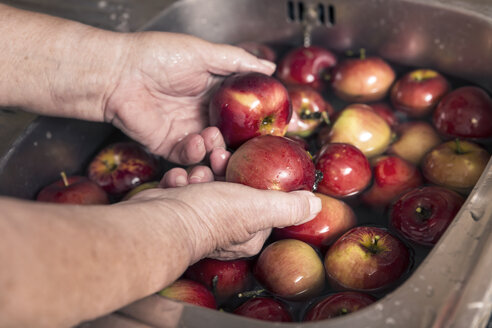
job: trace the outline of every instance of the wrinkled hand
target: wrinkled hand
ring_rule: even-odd
[[[224,140],[216,127],[208,127],[208,112],[207,103],[209,94],[214,85],[220,80],[220,76],[226,76],[235,72],[254,71],[270,74],[274,71],[274,64],[256,58],[242,49],[227,45],[214,44],[191,36],[157,32],[147,32],[130,35],[130,46],[120,77],[107,99],[104,111],[105,121],[111,122],[129,136],[145,145],[153,152],[173,162],[186,165],[198,163],[209,153],[212,168],[215,173],[222,174],[229,154],[225,150]]]
[[[210,257],[224,260],[255,255],[261,250],[273,227],[284,227],[304,223],[314,218],[321,209],[321,200],[308,191],[296,191],[289,193],[277,191],[260,190],[238,184],[219,182],[191,184],[184,187],[164,189],[151,189],[143,191],[129,201],[152,201],[167,207],[172,207],[178,218],[177,226],[181,225],[185,227],[186,234],[181,237],[190,241],[193,263],[204,257]]]

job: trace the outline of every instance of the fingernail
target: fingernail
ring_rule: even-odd
[[[262,65],[266,66],[273,71],[276,69],[276,64],[270,61],[262,59],[258,60],[262,63]]]
[[[205,176],[204,172],[201,170],[197,170],[197,171],[193,173],[193,174],[189,179],[190,183],[198,183],[202,181]]]
[[[186,177],[182,175],[180,175],[176,177],[175,182],[176,186],[179,187],[186,186],[188,182]]]

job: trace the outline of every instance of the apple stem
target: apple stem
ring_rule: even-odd
[[[339,315],[344,315],[349,314],[349,312],[347,308],[342,308],[341,310],[340,308]]]
[[[69,185],[69,184],[66,173],[63,170],[60,174],[65,187],[68,187]]]
[[[415,210],[419,218],[423,221],[429,220],[428,219],[431,217],[432,211],[424,207],[418,206]]]
[[[362,60],[366,59],[366,52],[365,48],[361,48],[360,51],[360,59]]]
[[[459,139],[457,138],[455,139],[456,149],[456,153],[458,154],[462,154],[466,153],[462,150],[461,146],[461,143]]]
[[[312,190],[312,192],[315,192],[317,189],[319,184],[323,179],[323,174],[320,170],[316,170],[315,175],[315,181]]]
[[[265,289],[258,289],[260,290],[255,290],[242,292],[238,294],[239,299],[240,298],[247,297],[247,298],[259,296],[264,292],[265,292]]]

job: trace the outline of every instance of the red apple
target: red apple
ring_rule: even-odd
[[[424,121],[414,121],[410,122],[406,122],[400,125],[397,129],[397,138],[390,146],[387,153],[396,155],[416,165],[419,165],[424,156],[433,148],[442,142],[442,141],[437,132],[432,125]]]
[[[249,140],[233,153],[228,162],[226,170],[226,181],[230,182],[239,183],[260,189],[266,189],[286,191],[303,190],[312,190],[315,180],[315,168],[309,154],[296,142],[284,137],[272,136],[261,136]]]
[[[455,192],[446,188],[435,186],[424,187],[413,189],[400,197],[392,206],[390,217],[390,225],[407,239],[425,246],[431,246],[435,245],[452,221],[464,202],[464,198]]]
[[[449,91],[450,87],[448,81],[440,74],[434,70],[426,69],[417,69],[406,74],[395,83],[391,90],[391,100],[394,108],[405,113],[411,117],[423,117],[431,113],[431,112],[443,96]]]
[[[247,42],[242,42],[236,45],[239,47],[254,55],[259,58],[267,60],[272,62],[276,62],[277,56],[274,50],[269,46],[265,44],[259,42],[251,41],[245,41]]]
[[[289,86],[288,90],[292,106],[292,117],[287,130],[287,135],[298,135],[302,137],[307,137],[311,135],[319,125],[323,122],[329,123],[329,117],[334,111],[330,104],[326,102],[320,94],[314,89],[308,86],[302,85],[297,85],[293,86]]]
[[[207,289],[204,285],[194,281],[185,279],[179,279],[169,286],[158,293],[162,296],[174,300],[188,303],[204,307],[213,309],[217,309],[216,301],[211,291]]]
[[[138,144],[133,142],[118,142],[110,145],[101,150],[90,163],[88,169],[88,175],[91,180],[95,182],[110,194],[117,195],[123,194],[135,187],[141,184],[155,179],[159,171],[159,166],[155,157]]]
[[[357,148],[349,144],[341,143],[329,143],[324,145],[316,157],[316,169],[320,171],[323,175],[323,179],[319,182],[317,190],[321,193],[335,197],[345,197],[354,195],[364,190],[371,182],[372,174],[371,168],[368,160],[364,154]]]
[[[331,79],[333,88],[336,95],[343,100],[350,102],[367,102],[381,100],[387,93],[395,78],[395,74],[389,63],[378,57],[370,57],[366,58],[365,54],[361,54],[361,58],[352,58],[341,61],[333,70]]]
[[[329,296],[316,303],[305,315],[303,321],[318,321],[345,315],[355,312],[375,302],[377,300],[372,296],[366,293],[347,291],[349,292],[340,292]]]
[[[245,259],[241,259],[228,261],[223,261],[209,258],[205,258],[196,263],[188,268],[184,275],[187,278],[201,283],[210,289],[213,290],[218,300],[221,301],[226,299],[235,294],[248,288],[251,282],[251,262]]]
[[[325,276],[322,263],[316,251],[309,245],[301,241],[293,239],[284,239],[268,245],[261,253],[254,268],[254,274],[258,281],[269,291],[281,297],[299,300],[315,296],[321,292],[324,287],[325,281]]]
[[[329,142],[336,143],[347,143],[353,145],[361,150],[364,155],[368,157],[372,157],[383,153],[387,148],[391,140],[391,130],[389,126],[383,118],[374,112],[370,106],[362,104],[351,104],[340,112],[333,124],[330,134]]]
[[[297,84],[308,85],[316,89],[321,90],[328,79],[329,75],[329,71],[336,63],[336,58],[333,53],[325,49],[315,46],[308,47],[301,47],[293,49],[284,56],[279,63],[276,75],[280,80],[286,84]]]
[[[365,191],[362,195],[363,202],[374,207],[383,207],[389,204],[402,193],[408,190],[422,185],[423,181],[421,173],[416,166],[396,156],[380,156],[373,161],[374,180],[372,185],[369,190]]]
[[[285,137],[299,144],[304,150],[309,151],[310,147],[308,141],[305,139],[297,135],[286,135]]]
[[[492,99],[483,89],[472,86],[468,86],[459,88],[447,94],[439,103],[433,114],[433,122],[438,131],[442,134],[446,136],[465,138],[488,138],[492,137]]]
[[[108,204],[109,202],[106,192],[98,185],[94,182],[83,176],[73,176],[67,177],[63,171],[61,179],[45,187],[37,194],[37,201],[57,203],[82,204]]]
[[[326,253],[324,265],[329,279],[332,285],[336,288],[359,290],[376,290],[383,289],[392,285],[399,280],[409,267],[410,261],[410,253],[406,246],[397,238],[384,229],[376,227],[363,226],[359,226],[348,231],[333,244]]]
[[[371,103],[370,105],[372,109],[386,121],[391,128],[396,128],[399,124],[399,120],[392,108],[386,103],[382,102],[377,102],[379,103]]]
[[[121,201],[129,200],[131,198],[137,194],[144,190],[155,188],[158,188],[159,184],[159,181],[151,181],[142,184],[132,189],[123,197]]]
[[[460,140],[455,140],[442,143],[429,152],[424,158],[422,162],[422,170],[425,178],[435,184],[439,185],[461,192],[465,193],[471,190],[478,180],[486,166],[490,158],[490,154],[480,146],[472,142]]]
[[[279,322],[292,322],[292,317],[286,305],[280,301],[272,298],[262,297],[256,297],[251,299],[250,299],[234,310],[234,314],[256,319],[268,321]]]
[[[322,202],[322,211],[312,220],[300,225],[281,228],[275,228],[273,231],[273,237],[278,240],[281,239],[295,239],[303,241],[321,249],[323,249],[333,243],[337,238],[348,230],[356,225],[357,219],[351,207],[342,201],[322,194],[317,193],[316,196],[320,198]]]
[[[283,136],[286,132],[291,115],[291,106],[287,90],[279,81],[272,77],[259,73],[241,73],[227,77],[213,94],[209,104],[210,123],[217,126],[220,130],[227,145],[235,149],[246,141],[260,135],[272,135]]]

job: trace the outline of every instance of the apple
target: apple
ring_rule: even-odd
[[[114,195],[120,195],[143,183],[154,180],[159,172],[159,167],[157,159],[144,148],[140,145],[134,142],[119,142],[107,146],[100,151],[93,159],[88,166],[88,177],[99,185],[108,193]]]
[[[469,141],[457,140],[442,143],[430,151],[424,158],[421,165],[424,177],[431,182],[457,191],[462,193],[466,193],[470,191],[479,179],[489,160],[490,156],[489,152],[477,144]]]
[[[159,184],[159,181],[150,181],[137,186],[129,191],[121,200],[122,201],[128,200],[137,194],[144,190],[155,188],[158,188]]]
[[[329,137],[329,142],[336,143],[346,143],[351,144],[360,149],[365,156],[372,157],[383,153],[387,148],[390,143],[392,134],[389,126],[383,118],[376,113],[370,106],[362,104],[351,104],[340,112],[333,124]]]
[[[324,100],[322,96],[314,89],[305,85],[296,85],[287,87],[292,106],[292,117],[289,123],[287,131],[287,135],[297,135],[303,137],[307,137],[311,135],[319,125],[323,122],[329,123],[329,115],[333,114],[334,111],[330,104]]]
[[[184,274],[185,278],[196,281],[206,286],[213,291],[216,297],[220,301],[224,300],[237,293],[246,290],[249,286],[251,282],[251,261],[244,259],[240,259],[228,261],[223,261],[209,258],[205,258],[189,267]]]
[[[347,232],[336,241],[327,251],[324,264],[328,278],[333,287],[337,288],[357,290],[379,290],[387,288],[397,282],[408,269],[410,262],[410,252],[404,243],[384,229],[378,227],[368,226],[360,226],[352,229]]]
[[[391,209],[390,220],[390,225],[397,231],[407,239],[419,244],[426,246],[431,246],[435,245],[452,221],[464,202],[464,198],[457,193],[449,189],[437,186],[427,186],[425,187],[413,189],[400,197],[393,205]]]
[[[301,137],[297,135],[286,135],[285,137],[299,144],[304,150],[309,151],[310,147],[308,141],[304,138]]]
[[[309,154],[296,142],[284,137],[266,135],[257,137],[250,140],[245,143],[231,155],[226,168],[226,181],[229,182],[239,183],[259,189],[265,189],[286,191],[303,190],[312,190],[316,179],[315,167]]]
[[[346,292],[341,292],[330,295],[317,302],[305,315],[303,321],[319,321],[349,314],[359,310],[377,301],[374,297],[368,294],[359,292],[348,291]]]
[[[278,66],[276,76],[283,82],[288,85],[295,84],[307,85],[319,90],[322,90],[329,77],[329,70],[336,64],[337,60],[333,53],[323,48],[315,46],[310,46],[308,47],[299,47],[291,50],[282,58]]]
[[[281,82],[270,76],[260,73],[250,72],[231,75],[225,79],[217,90],[212,94],[209,107],[210,124],[219,128],[227,145],[232,148],[236,148],[249,139],[261,135],[272,135],[281,136],[285,135],[291,116],[291,105],[287,90]]]
[[[484,90],[478,87],[470,86],[465,86],[452,91],[445,96],[439,103],[433,114],[433,122],[438,132],[448,137],[471,138],[488,138],[492,137],[492,99]]]
[[[395,109],[405,113],[411,117],[423,117],[431,113],[442,97],[450,91],[450,86],[446,78],[434,70],[428,69],[417,69],[406,74],[395,83],[391,90],[391,101]]]
[[[254,268],[254,274],[257,280],[269,291],[275,295],[289,299],[304,300],[317,295],[323,290],[325,282],[325,276],[321,260],[316,252],[311,246],[304,242],[293,239],[284,239],[270,244],[261,252]]]
[[[274,50],[269,46],[265,44],[259,42],[251,41],[245,41],[235,45],[241,48],[242,48],[248,52],[261,59],[264,59],[272,62],[276,62],[277,56]]]
[[[442,142],[440,136],[432,125],[424,121],[412,121],[410,122],[406,122],[400,125],[396,130],[396,140],[389,146],[388,153],[391,154],[396,155],[416,165],[419,165],[424,156],[433,148]]]
[[[97,184],[86,177],[82,176],[73,176],[67,177],[63,171],[60,176],[63,178],[50,184],[41,189],[37,196],[37,201],[57,203],[82,204],[108,204],[109,202],[106,192]]]
[[[383,207],[389,204],[402,193],[408,190],[419,186],[423,184],[423,179],[421,174],[417,167],[411,163],[404,160],[398,156],[388,155],[376,157],[373,161],[373,170],[374,180],[372,186],[366,191],[361,196],[363,202],[374,207]]]
[[[323,175],[323,179],[319,182],[317,190],[321,193],[335,197],[345,197],[354,195],[361,192],[368,186],[371,181],[372,175],[372,171],[368,159],[359,149],[352,145],[344,143],[329,143],[324,145],[316,157],[316,169],[320,171]]]
[[[322,211],[312,220],[300,225],[281,228],[275,228],[273,231],[273,238],[277,240],[282,239],[295,239],[303,241],[320,249],[324,249],[335,241],[341,235],[356,225],[357,219],[351,207],[342,201],[316,192],[316,196],[320,198],[322,202]]]
[[[292,322],[292,316],[284,303],[278,300],[272,298],[266,297],[256,297],[250,299],[237,308],[233,312],[234,314],[256,319],[267,321],[280,322]]]
[[[372,109],[386,121],[391,128],[396,128],[399,124],[399,120],[392,108],[386,103],[382,102],[379,102],[375,103],[371,103],[370,105]]]
[[[213,309],[217,309],[216,301],[211,291],[201,284],[197,282],[191,280],[185,279],[178,279],[172,284],[159,292],[158,294],[162,296],[170,299],[200,306]]]
[[[385,97],[395,78],[395,73],[389,64],[380,57],[366,57],[362,50],[360,58],[350,58],[342,61],[333,68],[331,79],[332,87],[335,93],[339,98],[348,102],[367,102],[380,100]]]

